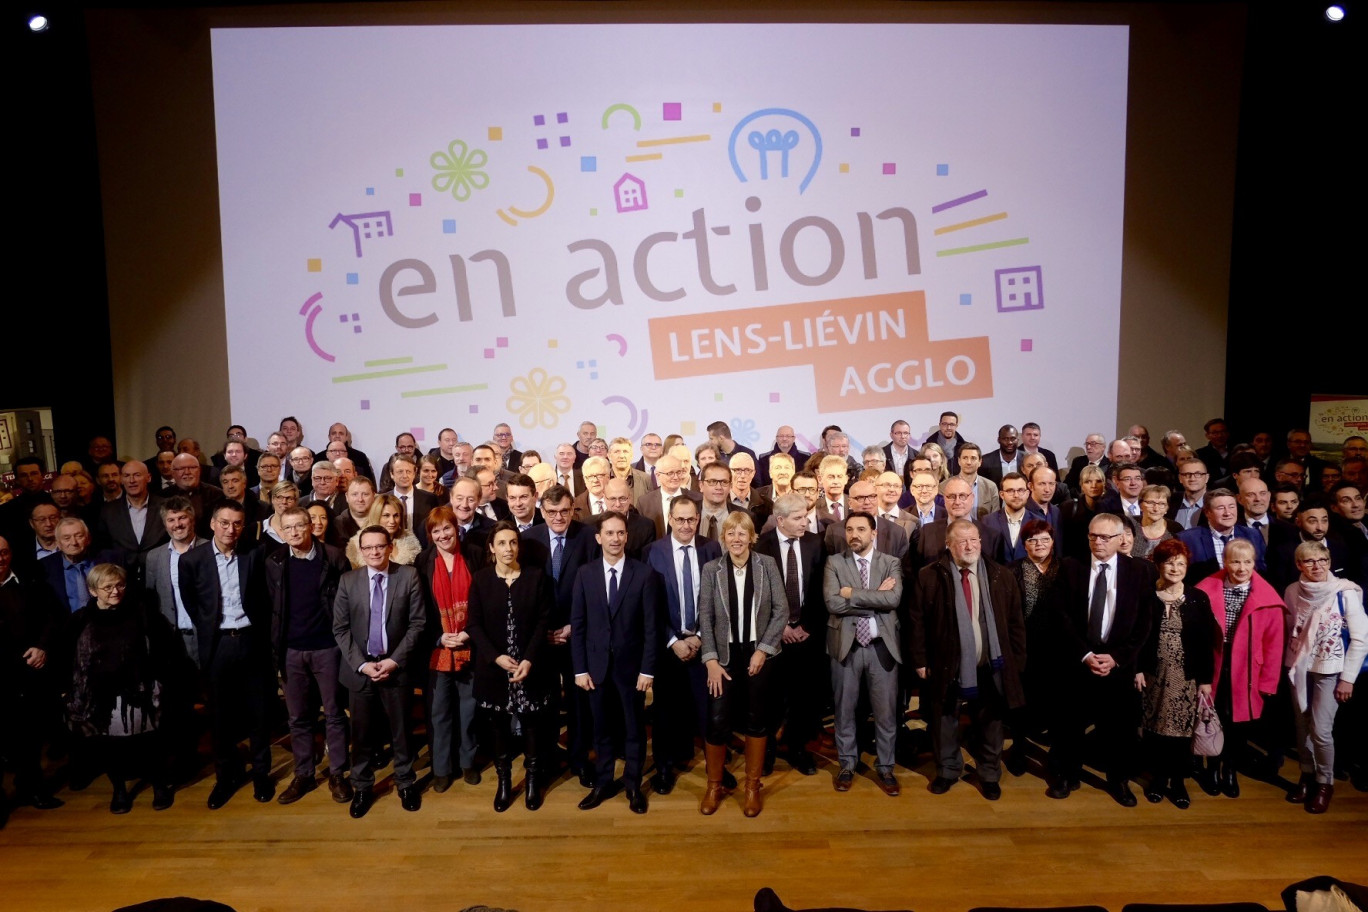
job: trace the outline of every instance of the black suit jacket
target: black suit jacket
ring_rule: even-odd
[[[989,451],[983,454],[978,474],[993,481],[1000,489],[1004,473],[1003,468],[1001,449]],[[1017,464],[1019,467],[1024,455],[1024,451],[1017,449]]]
[[[219,640],[222,615],[222,594],[218,573],[215,543],[211,540],[188,551],[178,560],[179,585],[182,601],[196,628],[200,655],[199,668],[208,670]],[[237,550],[235,554],[239,587],[245,613],[250,623],[249,636],[253,647],[262,650],[263,658],[269,648],[271,623],[269,601],[260,582],[256,558],[260,553]]]
[[[126,495],[118,500],[104,503],[101,507],[95,533],[96,543],[105,548],[115,549],[124,553],[127,563],[126,569],[135,574],[134,583],[142,585],[146,553],[170,540],[159,514],[160,498],[152,493],[148,498],[146,519],[142,539],[136,538],[128,513]]]
[[[939,519],[932,523],[922,525],[919,529],[915,547],[910,547],[903,561],[904,578],[915,578],[921,568],[937,560],[945,549],[949,517]],[[980,533],[982,554],[992,557],[1002,552],[1001,536],[997,530],[991,527],[986,527],[980,522],[974,522]]]
[[[819,535],[805,533],[799,541],[799,555],[801,567],[801,580],[802,602],[799,614],[799,624],[810,636],[824,635],[829,620],[823,592],[824,571],[827,554]],[[775,560],[779,568],[779,578],[781,585],[786,577],[787,545],[781,545],[777,529],[771,529],[760,536],[753,549],[757,553],[768,555]]]
[[[1060,599],[1056,612],[1057,636],[1056,643],[1061,661],[1081,666],[1084,657],[1090,653],[1111,655],[1118,667],[1110,674],[1133,675],[1142,649],[1149,635],[1151,615],[1146,608],[1146,599],[1154,591],[1151,579],[1137,562],[1118,554],[1116,560],[1116,601],[1111,628],[1105,640],[1095,640],[1089,636],[1089,618],[1091,561],[1064,557],[1060,569]]]
[[[560,578],[552,580],[556,602],[549,621],[550,629],[560,629],[569,624],[575,577],[580,567],[591,559],[597,546],[594,529],[573,520],[567,529]],[[520,562],[543,570],[548,578],[552,578],[551,544],[554,537],[549,526],[542,524],[533,527],[520,535],[521,548]]]
[[[658,646],[659,605],[661,597],[659,575],[644,563],[625,557],[618,565],[619,580],[616,600],[609,601],[603,562],[595,559],[583,565],[576,575],[572,601],[570,640],[573,670],[576,675],[587,673],[597,685],[610,677],[623,692],[634,691],[639,674],[654,675]]]

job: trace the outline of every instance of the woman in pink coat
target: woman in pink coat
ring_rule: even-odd
[[[1244,761],[1253,722],[1261,717],[1265,699],[1276,692],[1281,671],[1284,636],[1283,602],[1271,585],[1256,573],[1254,545],[1236,538],[1225,546],[1223,569],[1196,585],[1209,598],[1213,614],[1223,636],[1215,656],[1215,705],[1224,730],[1224,749],[1218,763],[1213,758],[1199,781],[1206,793],[1239,797],[1237,769]]]

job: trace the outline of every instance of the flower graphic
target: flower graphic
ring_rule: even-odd
[[[732,418],[730,424],[734,440],[745,445],[751,445],[756,443],[761,439],[753,419]]]
[[[557,426],[561,414],[568,411],[571,403],[568,397],[563,395],[566,388],[566,382],[563,377],[549,375],[543,368],[534,368],[525,376],[514,377],[510,383],[511,395],[505,404],[509,412],[518,416],[520,425],[525,429],[542,428],[549,429]]]
[[[446,152],[436,151],[430,156],[430,163],[437,173],[432,180],[433,188],[442,194],[448,191],[459,202],[467,201],[474,190],[487,188],[489,182],[488,175],[482,170],[488,162],[487,154],[481,149],[470,149],[464,141],[457,139],[450,143]]]

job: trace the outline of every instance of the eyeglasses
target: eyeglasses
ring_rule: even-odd
[[[127,585],[124,581],[116,583],[96,587],[96,591],[105,595],[126,591]]]
[[[1121,533],[1110,534],[1092,533],[1088,533],[1087,537],[1090,541],[1099,542],[1107,542],[1113,539],[1121,537]]]
[[[583,477],[587,479],[591,478],[598,479],[608,478],[610,473],[604,472],[600,472],[598,473],[583,473]]]
[[[972,500],[973,496],[971,493],[965,493],[957,494],[945,493],[944,498],[948,501]]]
[[[1179,478],[1184,479],[1191,479],[1207,477],[1210,474],[1206,472],[1184,472],[1186,473],[1179,472]]]
[[[716,478],[705,479],[701,482],[706,485],[721,486],[725,486],[729,484],[728,479]]]
[[[555,518],[559,518],[569,516],[572,512],[572,508],[563,508],[559,509],[543,507],[542,511],[545,516]]]
[[[1029,546],[1053,546],[1053,539],[1049,536],[1042,535],[1027,539],[1025,544]]]
[[[378,552],[386,550],[390,547],[388,544],[375,544],[371,545],[360,545],[359,550],[366,552]]]
[[[700,520],[698,516],[686,517],[671,516],[670,523],[677,526],[686,526],[697,525]]]
[[[1332,561],[1328,558],[1311,558],[1301,560],[1302,564],[1308,567],[1324,566],[1328,567]]]

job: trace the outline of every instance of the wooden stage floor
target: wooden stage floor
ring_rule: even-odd
[[[1127,902],[1215,902],[1251,900],[1281,909],[1278,893],[1290,883],[1319,873],[1368,882],[1368,796],[1341,782],[1329,814],[1316,818],[1284,802],[1282,789],[1243,777],[1241,799],[1211,798],[1194,789],[1193,807],[1183,812],[1166,803],[1126,810],[1089,785],[1066,801],[1051,801],[1037,775],[1005,779],[1002,800],[990,804],[968,780],[939,798],[925,791],[931,767],[898,771],[904,794],[889,799],[863,776],[848,794],[834,793],[829,759],[814,777],[802,777],[781,761],[765,785],[766,810],[757,819],[745,820],[734,797],[711,819],[696,812],[705,781],[700,761],[668,796],[652,796],[648,815],[632,816],[621,796],[591,812],[576,809],[584,790],[569,778],[555,783],[542,810],[531,814],[519,803],[501,816],[492,810],[493,770],[476,787],[458,783],[442,796],[427,791],[420,813],[405,813],[386,782],[370,815],[357,822],[321,788],[290,807],[254,803],[249,785],[219,812],[207,811],[208,778],[179,791],[174,808],[155,814],[146,789],[126,817],[108,814],[109,784],[103,777],[83,792],[61,791],[67,807],[47,812],[18,808],[0,835],[0,909],[92,912],[170,894],[210,898],[243,910],[457,910],[477,903],[532,912],[750,910],[756,890],[769,885],[791,907],[833,905],[957,912],[982,904],[1098,903],[1116,912]],[[288,752],[277,742],[274,759],[282,788],[289,773]]]

